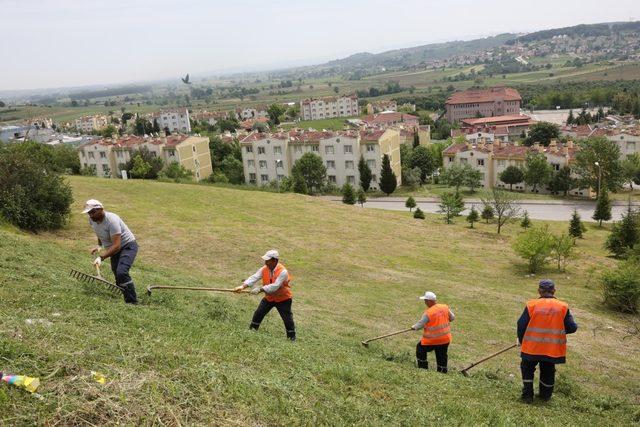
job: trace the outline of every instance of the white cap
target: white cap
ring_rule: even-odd
[[[424,296],[419,297],[419,299],[423,300],[436,301],[436,297],[435,293],[428,291],[426,292],[425,292]]]
[[[261,257],[263,260],[278,259],[279,259],[279,254],[277,250],[273,249],[268,251]]]
[[[85,207],[82,213],[87,213],[93,209],[103,208],[103,205],[99,201],[94,199],[90,199],[85,203]]]

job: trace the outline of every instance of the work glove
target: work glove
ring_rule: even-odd
[[[91,249],[91,254],[94,255],[97,253],[102,249],[101,246],[95,246],[95,247]]]
[[[254,295],[259,294],[262,290],[262,288],[260,287],[254,287],[253,289],[252,287],[251,294]]]
[[[238,286],[234,288],[234,292],[240,292],[244,289],[244,285],[239,285],[241,286]]]
[[[99,267],[101,266],[102,260],[100,256],[99,256],[94,260],[93,264]]]

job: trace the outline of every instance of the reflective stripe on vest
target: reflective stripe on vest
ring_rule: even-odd
[[[523,353],[557,358],[566,356],[566,332],[564,328],[564,319],[568,310],[567,304],[554,298],[540,298],[527,302],[527,308],[530,318],[530,320],[524,335],[521,348]]]
[[[449,309],[447,305],[443,304],[436,304],[426,309],[425,313],[429,319],[429,323],[425,324],[421,344],[424,345],[437,345],[446,344],[451,342],[451,337],[449,317]]]
[[[270,302],[280,302],[293,298],[289,284],[292,278],[291,274],[287,271],[287,278],[276,292],[272,294],[265,294],[265,299]],[[262,267],[262,279],[263,285],[266,285],[274,283],[281,273],[281,272],[287,268],[282,264],[278,263],[272,273],[266,265]]]

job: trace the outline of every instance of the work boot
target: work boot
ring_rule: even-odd
[[[528,394],[522,393],[521,397],[521,401],[526,404],[532,404],[534,400],[534,398],[533,394]]]
[[[296,334],[295,330],[291,331],[288,331],[287,329],[286,334],[288,339],[292,341],[295,341],[296,339]]]
[[[528,404],[533,403],[534,395],[533,386],[533,382],[524,382],[522,392],[521,399],[523,402]]]
[[[428,369],[428,361],[426,360],[421,360],[417,359],[417,364],[418,368],[424,369]]]
[[[134,284],[132,282],[125,285],[123,285],[123,290],[122,290],[124,298],[125,303],[131,304],[135,304],[134,305],[138,303]]]
[[[260,325],[259,323],[251,322],[250,325],[249,329],[257,331],[259,329]]]
[[[443,373],[447,373],[448,372],[448,368],[445,366],[446,367],[442,367],[438,365],[437,368],[437,372]]]

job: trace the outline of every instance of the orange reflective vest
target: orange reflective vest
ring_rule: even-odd
[[[527,304],[527,308],[530,319],[522,341],[521,351],[526,354],[552,357],[557,358],[566,356],[566,332],[564,326],[564,320],[568,310],[568,304],[554,298],[539,298],[541,299],[530,300]]]
[[[281,302],[292,298],[291,287],[290,289],[289,283],[293,277],[287,271],[287,278],[276,292],[272,294],[265,294],[265,299],[270,302]],[[278,263],[272,273],[266,265],[262,267],[262,279],[263,285],[266,285],[274,283],[282,271],[286,269],[283,264]]]
[[[421,340],[421,345],[437,345],[446,344],[451,342],[451,336],[449,314],[449,307],[444,304],[436,304],[424,310],[429,320],[428,322],[424,327],[423,336]]]

